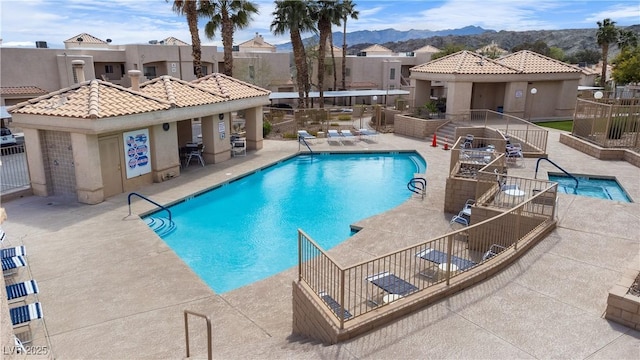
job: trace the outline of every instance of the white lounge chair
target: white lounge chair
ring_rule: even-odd
[[[316,136],[314,136],[310,134],[305,130],[298,130],[298,140],[300,141],[304,140],[306,142],[311,144],[315,142]]]
[[[329,129],[327,133],[327,142],[329,143],[334,142],[338,142],[341,146],[342,144],[342,140],[343,136],[338,132],[338,130],[333,129]]]
[[[11,303],[25,298],[29,295],[38,293],[39,289],[35,280],[31,280],[23,282],[6,286],[7,300]]]
[[[9,248],[0,249],[0,258],[5,259],[5,258],[9,258],[17,256],[24,256],[26,255],[26,251],[25,247],[23,245]]]
[[[362,128],[364,129],[359,129],[358,133],[359,133],[361,137],[365,140],[370,140],[373,142],[375,142],[379,134],[377,131],[370,129],[366,129]]]
[[[41,305],[39,302],[29,304],[9,309],[10,313],[10,317],[13,325],[14,330],[22,327],[29,326],[29,333],[31,332],[30,325],[31,321],[43,318],[43,313]],[[20,337],[20,339],[23,344],[27,344],[33,341],[32,335],[27,338]]]
[[[349,130],[341,130],[340,134],[342,135],[342,141],[345,141],[353,143],[357,140],[357,137]]]

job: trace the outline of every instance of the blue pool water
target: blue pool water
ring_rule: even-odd
[[[216,293],[223,293],[268,277],[297,264],[297,228],[302,229],[325,249],[333,248],[351,235],[350,225],[360,220],[396,207],[409,198],[412,194],[405,186],[415,173],[425,173],[426,163],[417,153],[336,154],[300,155],[170,207],[177,228],[162,238]],[[166,216],[166,212],[156,212],[152,217]]]
[[[584,176],[575,176],[578,180],[578,186],[576,189],[576,183],[574,179],[564,175],[553,175],[549,174],[548,176],[550,181],[558,182],[558,191],[562,193],[571,194],[596,198],[627,202],[631,202],[631,200],[623,189],[615,179],[600,178]]]

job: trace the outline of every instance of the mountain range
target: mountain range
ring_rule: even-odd
[[[392,29],[369,31],[358,31],[347,34],[348,54],[354,55],[363,49],[375,43],[384,46],[395,52],[410,52],[427,45],[442,49],[449,44],[463,45],[469,49],[476,49],[494,42],[500,47],[507,50],[524,43],[533,43],[539,40],[543,41],[550,47],[557,47],[563,50],[567,56],[581,50],[600,50],[596,40],[597,28],[582,29],[542,30],[520,31],[502,31],[488,30],[474,26],[469,26],[464,28],[438,31],[422,30],[416,30],[400,31]],[[334,46],[342,47],[342,32],[333,32]],[[640,37],[640,25],[634,25],[624,28],[633,31]],[[291,43],[278,45],[278,50],[290,51]],[[317,43],[317,35],[304,40]],[[610,55],[617,53],[617,47],[612,44]]]

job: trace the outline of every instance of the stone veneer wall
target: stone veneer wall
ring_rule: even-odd
[[[610,291],[608,296],[605,317],[607,319],[626,326],[636,330],[640,330],[640,297],[628,293],[629,289],[640,272],[640,257],[636,257],[629,267],[623,274],[622,278],[613,287]]]
[[[448,120],[427,120],[404,115],[397,114],[394,118],[394,133],[397,134],[423,139],[435,132],[437,128]]]
[[[584,153],[602,160],[624,160],[637,167],[640,167],[640,155],[630,150],[617,148],[604,148],[566,133],[562,133],[560,136],[560,143],[564,144]]]

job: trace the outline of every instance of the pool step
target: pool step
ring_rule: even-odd
[[[175,231],[177,227],[175,223],[167,218],[157,217],[148,217],[144,219],[144,220],[148,226],[158,234],[158,236],[162,237],[166,236]]]

